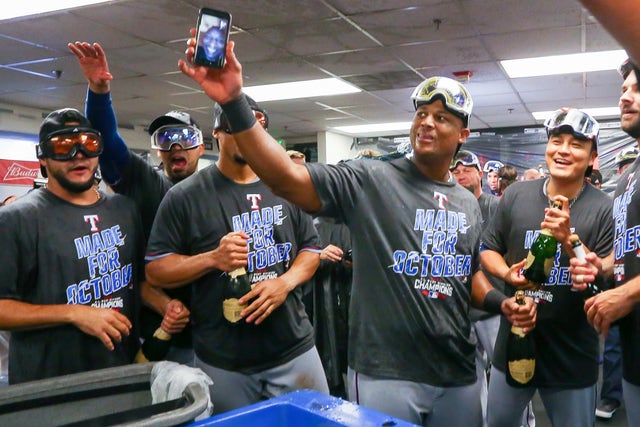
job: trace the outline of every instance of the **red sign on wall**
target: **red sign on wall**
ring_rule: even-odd
[[[37,179],[40,168],[40,163],[36,161],[8,160],[4,159],[0,159],[0,184],[19,185],[28,185],[32,186],[35,178]]]

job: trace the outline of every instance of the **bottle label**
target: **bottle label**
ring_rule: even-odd
[[[535,359],[521,359],[519,360],[509,361],[508,364],[509,373],[513,379],[517,382],[521,384],[526,384],[530,382],[533,377],[535,370]]]
[[[554,258],[547,258],[546,260],[545,258],[543,269],[544,267],[545,276],[549,276],[552,269],[554,265]]]
[[[535,256],[529,251],[527,256],[526,261],[524,268],[524,270],[528,270],[532,265],[535,259]]]
[[[236,323],[242,319],[241,313],[243,309],[247,307],[247,304],[242,305],[238,304],[238,298],[230,298],[223,301],[223,314],[226,320],[232,323]]]
[[[520,327],[512,326],[511,329],[511,333],[518,336],[522,338],[524,338],[526,334],[524,333],[522,328]]]

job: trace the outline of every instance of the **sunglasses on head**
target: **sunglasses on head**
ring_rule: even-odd
[[[49,139],[39,145],[39,158],[48,158],[61,161],[70,160],[76,156],[78,152],[82,152],[83,155],[90,158],[99,156],[103,150],[103,144],[99,133],[95,132],[88,132],[84,132],[52,134]]]
[[[220,117],[220,123],[217,129],[224,131],[225,133],[232,134],[231,126],[226,115],[222,114]],[[265,114],[261,111],[251,109],[256,119],[264,129],[267,129],[267,119]]]
[[[197,127],[188,125],[165,125],[156,130],[151,137],[151,145],[153,149],[157,149],[161,151],[170,151],[174,144],[178,144],[182,149],[187,150],[191,149],[203,144],[202,132]]]
[[[473,153],[468,151],[460,150],[453,159],[450,165],[450,169],[453,170],[460,164],[464,166],[473,166],[480,169],[480,163],[478,157]]]

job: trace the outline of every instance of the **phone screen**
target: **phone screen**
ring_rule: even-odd
[[[201,65],[214,68],[223,68],[225,62],[226,50],[231,22],[231,15],[227,12],[206,8],[202,8],[200,11],[197,28],[196,49],[193,62],[197,65]]]

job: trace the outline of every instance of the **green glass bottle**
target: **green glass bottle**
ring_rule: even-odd
[[[523,274],[525,278],[539,286],[546,282],[552,267],[557,249],[557,242],[550,229],[542,229],[536,240],[532,244],[529,250],[524,268]],[[552,208],[562,209],[561,202],[553,201]]]
[[[506,379],[508,384],[514,387],[527,387],[534,376],[535,370],[536,358],[535,343],[532,335],[524,333],[521,327],[512,326],[507,342],[506,353],[507,366]],[[525,295],[523,290],[517,290],[515,296],[516,302],[521,305],[525,305]]]
[[[171,341],[172,336],[165,331],[159,326],[155,331],[152,337],[146,338],[142,344],[135,358],[135,363],[146,363],[150,361],[156,361],[163,360],[166,356],[171,346]]]
[[[247,303],[242,305],[238,304],[239,299],[251,290],[251,284],[245,269],[241,267],[229,273],[229,279],[224,289],[223,298],[223,315],[225,319],[233,325],[237,325],[241,324],[242,317],[240,313],[247,307]]]

